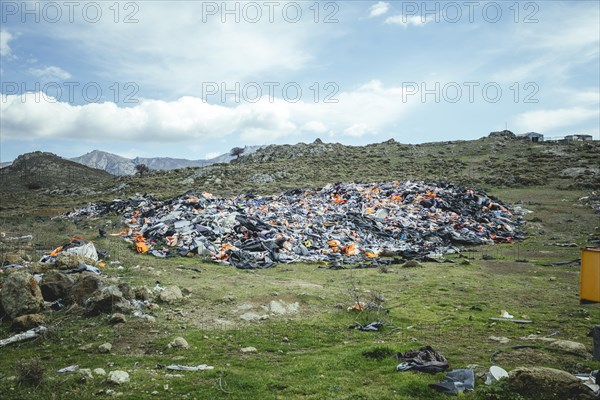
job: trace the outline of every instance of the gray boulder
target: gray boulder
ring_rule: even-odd
[[[509,385],[515,392],[535,398],[544,399],[554,399],[558,400],[567,399],[593,399],[591,390],[586,386],[576,377],[567,372],[557,369],[542,367],[520,367],[509,372]]]
[[[79,278],[72,288],[71,295],[70,297],[72,301],[80,305],[84,305],[87,300],[99,289],[104,285],[101,279],[98,275],[88,272],[84,272],[79,275]]]
[[[107,381],[114,384],[120,385],[126,383],[130,381],[129,374],[124,371],[117,370],[109,372]]]
[[[107,286],[95,292],[94,295],[87,300],[85,314],[89,316],[93,316],[101,314],[128,313],[132,311],[133,307],[130,302],[125,299],[117,287],[113,286]]]
[[[53,270],[44,274],[40,287],[44,300],[52,302],[61,299],[66,299],[69,295],[74,284],[74,279],[70,276],[59,271]]]
[[[160,301],[170,304],[174,303],[177,301],[181,300],[183,297],[181,290],[176,286],[167,286],[162,292],[161,290],[159,297]]]
[[[78,268],[79,264],[89,264],[94,265],[94,261],[86,258],[78,254],[62,252],[57,255],[55,263],[56,267],[63,270],[67,270],[74,269]]]
[[[40,288],[38,284],[32,275],[24,271],[16,271],[8,276],[4,282],[2,293],[2,304],[7,315],[12,319],[22,315],[39,313],[43,309],[44,301]]]

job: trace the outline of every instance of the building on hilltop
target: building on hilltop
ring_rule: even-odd
[[[532,142],[540,142],[544,141],[544,135],[536,132],[529,132],[527,133],[516,135],[520,138],[524,138]]]
[[[592,135],[584,134],[576,134],[572,135],[568,135],[564,137],[564,140],[567,141],[589,141],[593,140],[593,139]]]

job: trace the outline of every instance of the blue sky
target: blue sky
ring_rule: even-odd
[[[322,141],[358,145],[393,139],[405,143],[475,139],[506,127],[517,133],[536,131],[551,137],[584,132],[600,139],[600,3],[596,1],[481,2],[341,1],[253,2],[147,1],[97,2],[29,2],[0,0],[1,99],[0,104],[0,160],[8,161],[25,152],[44,149],[69,158],[99,149],[130,157],[166,156],[195,159],[211,157],[241,145]]]

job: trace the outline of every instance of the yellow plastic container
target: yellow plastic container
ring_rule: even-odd
[[[581,259],[580,282],[580,302],[600,302],[600,247],[587,247],[582,252]]]

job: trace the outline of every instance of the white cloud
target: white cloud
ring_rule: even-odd
[[[600,112],[597,107],[592,108],[578,107],[572,107],[570,108],[538,110],[523,113],[517,116],[516,123],[520,131],[530,131],[543,132],[552,131],[585,122],[595,118],[597,121],[600,116]]]
[[[210,152],[205,154],[204,159],[211,159],[219,156],[222,154],[219,152]]]
[[[55,66],[48,66],[50,67],[38,68],[31,68],[28,70],[30,74],[46,81],[60,81],[68,79],[73,76],[68,72],[59,67]]]
[[[325,133],[327,130],[327,128],[323,122],[317,121],[308,121],[302,128],[302,129],[308,132],[321,133]]]
[[[0,56],[10,56],[12,51],[9,45],[9,41],[13,40],[13,35],[9,32],[5,30],[0,30]]]
[[[244,20],[243,15],[239,23],[234,22],[235,15],[203,15],[203,2],[185,2],[186,13],[164,2],[144,2],[136,16],[140,22],[131,24],[114,23],[111,18],[105,18],[94,24],[83,22],[50,26],[40,26],[40,35],[46,35],[55,41],[65,42],[72,52],[80,54],[102,78],[115,82],[136,82],[142,92],[154,97],[174,99],[186,95],[200,95],[203,83],[211,82],[220,83],[280,81],[315,62],[316,49],[342,34],[333,32],[333,24],[315,24],[307,7],[303,6],[303,16],[298,23],[287,23],[282,16],[282,5],[277,6],[274,13],[274,23],[269,23],[269,9],[261,6],[262,16],[259,22],[253,23]],[[227,2],[214,2],[217,8],[227,7]],[[227,18],[225,24],[221,20],[222,16]],[[246,3],[239,2],[243,10]],[[179,28],[172,30],[173,23]]]
[[[2,140],[23,139],[23,132],[27,132],[27,139],[43,139],[76,138],[86,140],[98,140],[135,141],[139,143],[154,143],[163,141],[192,143],[198,140],[219,139],[238,137],[244,141],[258,143],[271,142],[278,138],[327,133],[341,136],[356,137],[378,133],[402,119],[411,107],[418,104],[418,99],[411,104],[403,100],[401,87],[386,87],[379,81],[372,81],[352,91],[338,93],[338,103],[317,103],[303,100],[293,103],[278,99],[270,102],[267,96],[255,103],[242,103],[233,107],[210,104],[197,97],[185,96],[173,101],[143,99],[134,107],[119,107],[111,102],[87,104],[77,107],[37,93],[4,96],[0,103]]]
[[[503,36],[503,42],[497,42],[494,38],[495,49],[498,53],[503,54],[506,63],[501,63],[491,78],[501,82],[524,82],[528,80],[539,82],[545,79],[551,81],[553,86],[576,76],[572,71],[578,67],[591,63],[596,69],[600,51],[600,28],[598,21],[600,14],[597,7],[593,8],[586,8],[573,7],[566,10],[562,7],[553,13],[550,9],[544,16],[544,24],[515,24],[513,30],[508,34]],[[490,58],[490,62],[497,63],[497,58]]]
[[[389,10],[389,3],[383,2],[384,1],[380,1],[370,7],[369,10],[369,17],[373,17],[380,16],[386,14]]]
[[[425,16],[407,16],[401,14],[397,15],[386,18],[385,23],[388,24],[400,25],[406,28],[410,25],[417,26],[423,26],[428,23],[432,21],[432,18],[428,18]]]
[[[358,137],[363,136],[369,133],[370,131],[366,123],[356,123],[351,126],[345,129],[344,132],[347,135],[353,137]]]

